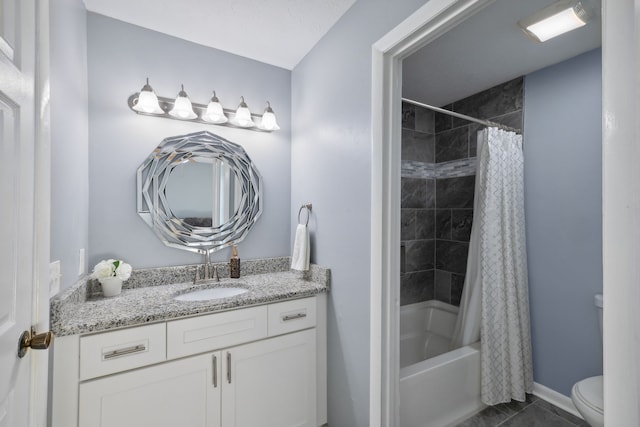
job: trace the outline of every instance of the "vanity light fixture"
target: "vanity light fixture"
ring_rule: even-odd
[[[591,19],[591,14],[580,0],[560,0],[546,7],[540,11],[518,22],[518,24],[527,35],[534,40],[540,42],[544,42],[559,35],[583,26]]]
[[[248,128],[256,126],[251,117],[251,113],[245,101],[243,96],[241,96],[241,101],[237,109],[234,117],[231,121],[231,123],[239,127]]]
[[[219,124],[226,123],[229,119],[225,116],[223,108],[218,99],[214,90],[213,95],[207,107],[206,112],[202,115],[202,119],[207,122],[215,124]]]
[[[274,113],[269,101],[263,114],[252,114],[242,96],[239,106],[234,110],[222,107],[215,91],[207,104],[192,103],[184,89],[184,85],[181,85],[181,89],[176,99],[157,96],[151,87],[147,78],[146,83],[140,91],[129,96],[127,105],[137,114],[212,125],[240,128],[261,132],[270,132],[280,130]]]
[[[271,131],[275,130],[279,130],[280,128],[277,123],[275,114],[271,106],[269,101],[267,101],[267,106],[263,114],[261,122],[259,126],[261,129]]]
[[[139,95],[137,103],[132,107],[136,111],[141,112],[149,114],[163,114],[164,112],[160,107],[157,96],[149,84],[149,80],[147,77],[146,83],[142,88]]]
[[[178,94],[175,100],[173,108],[169,112],[170,115],[177,118],[185,120],[195,119],[197,116],[193,110],[192,104],[184,90],[184,85],[181,85],[181,90]]]

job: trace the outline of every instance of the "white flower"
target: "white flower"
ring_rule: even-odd
[[[92,277],[97,279],[101,278],[105,278],[113,276],[115,272],[115,267],[113,262],[106,261],[102,260],[96,265],[93,270]]]
[[[115,275],[122,280],[125,281],[130,277],[132,271],[132,267],[128,264],[123,262],[124,261],[120,261],[119,265],[115,271]]]
[[[126,281],[130,276],[132,271],[132,267],[128,264],[121,260],[109,259],[100,261],[94,268],[91,277],[97,279],[113,277],[117,277],[124,281]]]

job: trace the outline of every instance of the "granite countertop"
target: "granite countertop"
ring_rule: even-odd
[[[307,297],[328,291],[330,286],[330,270],[313,264],[308,272],[289,271],[290,257],[243,261],[240,279],[228,279],[228,263],[214,264],[219,268],[220,282],[210,281],[193,285],[196,265],[135,270],[129,280],[124,283],[122,293],[115,297],[105,298],[100,291],[100,285],[93,279],[85,278],[51,300],[51,330],[58,336],[89,333],[174,319],[287,300]],[[228,298],[205,301],[177,301],[173,298],[180,294],[200,289],[231,286],[249,289],[246,293]]]

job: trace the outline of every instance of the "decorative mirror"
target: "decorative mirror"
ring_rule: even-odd
[[[262,177],[242,147],[207,131],[203,131],[186,135],[167,138],[162,141],[137,170],[137,212],[166,245],[203,254],[211,253],[239,242],[244,239],[261,214],[262,210]]]

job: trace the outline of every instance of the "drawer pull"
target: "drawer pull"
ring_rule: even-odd
[[[121,349],[116,350],[103,354],[103,360],[107,360],[118,357],[135,353],[146,351],[146,346],[141,344],[139,345],[133,346]]]
[[[306,317],[308,315],[304,312],[302,312],[298,313],[289,315],[282,316],[282,321],[288,321]]]
[[[214,388],[217,388],[217,358],[214,354],[212,359],[213,369],[213,384]]]
[[[231,384],[231,353],[229,352],[227,352],[227,379],[229,384]]]

